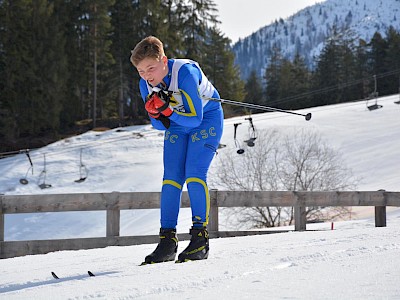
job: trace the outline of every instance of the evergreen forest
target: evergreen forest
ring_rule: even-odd
[[[288,109],[295,109],[362,99],[374,92],[374,79],[378,81],[379,96],[399,92],[400,76],[400,34],[391,27],[384,37],[378,31],[370,42],[350,40],[338,34],[329,40],[316,62],[316,69],[309,70],[299,55],[292,62],[282,58],[279,48],[274,49],[269,65],[262,78],[257,77],[259,70],[253,70],[249,78],[242,79],[231,48],[231,42],[219,28],[218,12],[213,0],[100,0],[26,0],[0,1],[0,152],[39,147],[64,137],[100,127],[113,127],[147,123],[148,119],[138,88],[139,76],[129,60],[132,49],[141,39],[149,35],[158,36],[164,43],[168,58],[188,58],[198,61],[210,80],[218,89],[222,98],[248,102]],[[231,116],[244,112],[225,106],[225,116]]]

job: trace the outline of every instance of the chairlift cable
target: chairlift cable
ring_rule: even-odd
[[[285,103],[294,100],[300,99],[306,97],[324,93],[332,91],[338,90],[356,85],[361,83],[365,81],[365,80],[370,77],[365,78],[365,77],[361,79],[357,79],[349,82],[331,86],[316,90],[296,95],[283,98],[271,102],[270,105],[275,105]],[[382,78],[393,75],[399,73],[400,73],[400,69],[396,69],[396,70],[389,71],[384,73],[377,74],[377,78]]]

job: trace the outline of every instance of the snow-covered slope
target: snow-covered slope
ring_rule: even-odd
[[[154,250],[155,245],[145,245],[74,251],[66,251],[0,260],[0,299],[183,299],[361,299],[400,299],[399,277],[400,261],[400,208],[388,211],[386,228],[374,228],[374,218],[336,223],[334,231],[330,230],[330,223],[310,224],[307,228],[321,230],[234,238],[216,239],[210,240],[209,260],[182,264],[167,263],[138,267],[145,256]],[[127,191],[158,191],[161,186],[162,135],[148,126],[137,126],[104,132],[90,132],[31,152],[35,175],[28,174],[29,185],[19,185],[19,179],[25,176],[30,164],[24,154],[0,160],[0,193],[11,194],[65,193]],[[357,176],[363,177],[359,190],[377,190],[400,191],[400,175],[398,152],[400,141],[400,106],[393,102],[399,100],[399,94],[379,99],[382,109],[368,112],[364,102],[359,102],[313,108],[303,112],[313,112],[313,118],[308,123],[301,117],[276,113],[253,115],[253,121],[258,130],[274,127],[282,133],[298,128],[318,131],[331,145],[342,149],[345,161]],[[6,216],[6,240],[74,237],[83,236],[104,236],[105,215],[97,212],[89,213],[55,213]],[[158,230],[158,209],[145,212],[124,212],[122,216],[122,234],[155,234]],[[219,151],[236,151],[233,140],[233,122],[244,122],[244,116],[226,120],[222,143],[228,146]],[[43,153],[47,159],[47,181],[53,187],[42,190],[38,187],[38,177],[43,167]],[[81,183],[73,182],[79,178],[79,150],[83,148],[83,161],[89,171],[88,179]],[[190,212],[184,211],[179,222],[178,232],[187,232],[190,225]],[[239,139],[247,139],[247,129],[237,133]],[[188,241],[180,241],[178,252],[186,247]],[[61,279],[57,280],[51,276],[50,271],[56,272]],[[97,276],[88,277],[87,270],[91,271]]]
[[[0,160],[0,193],[8,194],[75,193],[99,192],[160,191],[162,179],[162,152],[163,138],[162,133],[153,129],[148,125],[122,128],[101,132],[91,132],[54,143],[46,147],[30,152],[34,168],[34,174],[27,173],[28,185],[19,184],[19,179],[25,177],[30,165],[25,153]],[[393,103],[399,100],[399,94],[377,100],[384,108],[369,112],[364,101],[329,106],[310,108],[300,112],[305,113],[312,112],[313,118],[308,122],[302,117],[279,113],[266,113],[253,115],[253,121],[258,131],[275,127],[281,134],[301,128],[318,131],[328,144],[342,152],[345,164],[352,169],[355,176],[361,178],[357,190],[374,190],[400,191],[399,147],[400,143],[400,105]],[[19,240],[105,236],[105,212],[66,212],[64,213],[53,213],[6,215],[6,240]],[[152,234],[158,233],[159,223],[159,210],[147,210],[145,211],[122,211],[121,216],[121,235]],[[234,123],[240,122],[244,124],[238,129],[238,138],[241,142],[249,137],[244,116],[225,120],[225,126],[222,142],[228,146],[218,151],[236,151],[233,137]],[[186,233],[191,223],[190,210],[184,209],[180,215],[178,231]],[[41,190],[38,185],[40,172],[44,169],[43,158],[46,153],[46,183],[51,184],[51,188]],[[80,153],[81,149],[83,163],[89,171],[87,179],[79,184],[75,182],[79,177]],[[218,155],[216,161],[223,156]]]
[[[40,255],[0,260],[0,299],[14,300],[97,299],[189,299],[200,300],[229,299],[233,300],[252,299],[350,299],[354,300],[381,299],[395,300],[400,298],[400,258],[400,211],[389,214],[387,228],[375,228],[372,219],[335,224],[335,230],[329,230],[329,224],[318,225],[321,231],[296,232],[258,236],[215,239],[210,240],[210,256],[206,261],[188,262],[183,264],[167,263],[144,266],[138,266],[145,256],[154,250],[155,245],[146,245],[75,251],[65,251]],[[188,243],[180,241],[178,252],[185,248]],[[61,278],[58,280],[52,278],[50,271],[54,272]],[[86,272],[91,270],[97,277],[89,277]]]
[[[314,57],[318,57],[327,39],[332,36],[334,26],[339,31],[356,39],[361,38],[368,42],[376,31],[380,32],[384,37],[388,27],[393,26],[396,30],[400,30],[400,0],[326,0],[304,9],[285,20],[281,19],[262,28],[248,37],[237,42],[233,47],[236,58],[236,62],[240,67],[243,78],[247,78],[252,70],[258,70],[260,77],[267,65],[274,46],[280,48],[284,57],[292,60],[297,52],[301,55],[309,66],[313,66]]]

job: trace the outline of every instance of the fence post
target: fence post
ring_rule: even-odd
[[[375,206],[375,227],[386,227],[386,206]]]
[[[108,209],[107,212],[107,216],[106,235],[108,237],[119,236],[120,232],[120,210],[118,209]]]
[[[119,194],[115,192],[112,192],[107,199],[107,204],[106,227],[106,237],[112,237],[119,236],[120,234],[120,210],[116,205],[118,201]]]
[[[217,231],[219,230],[218,210],[218,191],[217,189],[214,189],[210,190],[210,202],[209,221],[209,226],[208,226],[210,231]]]
[[[305,231],[306,229],[306,208],[304,204],[304,199],[298,193],[294,192],[297,199],[296,204],[294,207],[294,213],[295,227],[295,231]]]

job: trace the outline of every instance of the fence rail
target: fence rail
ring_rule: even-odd
[[[159,208],[160,192],[129,192],[123,193],[113,192],[108,193],[57,194],[37,195],[0,195],[0,258],[7,258],[32,254],[44,254],[52,251],[65,250],[91,249],[116,245],[122,246],[158,242],[158,236],[120,236],[120,211],[131,209],[152,209]],[[386,206],[400,206],[400,192],[388,192],[384,191],[368,192],[357,191],[353,192],[306,192],[284,191],[224,191],[210,190],[210,221],[209,225],[210,237],[219,237],[271,233],[267,231],[233,232],[221,232],[218,228],[218,208],[223,207],[294,207],[295,223],[295,231],[306,230],[306,207],[320,206],[324,207],[341,206],[375,206],[375,225],[379,227],[386,226]],[[31,241],[4,241],[5,233],[4,214],[60,212],[66,211],[106,211],[106,237]],[[190,207],[188,192],[183,192],[181,207]],[[187,234],[180,234],[179,239],[185,239],[190,238]]]

